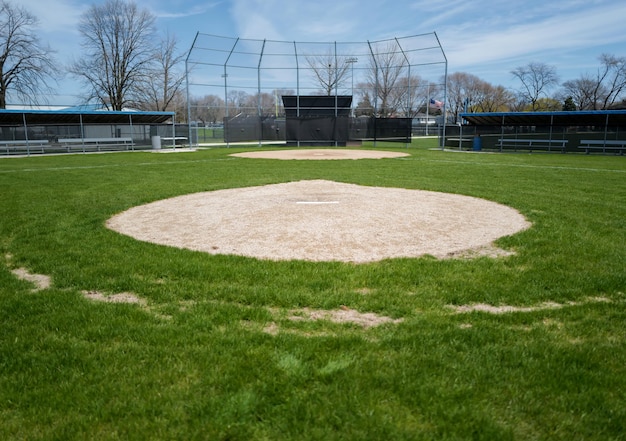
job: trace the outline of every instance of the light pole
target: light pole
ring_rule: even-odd
[[[351,66],[351,89],[352,101],[354,101],[354,63],[358,62],[358,58],[356,57],[348,57],[345,62],[350,64]],[[354,102],[352,102],[351,109],[352,116],[354,117]]]

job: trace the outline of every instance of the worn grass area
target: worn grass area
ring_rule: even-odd
[[[411,157],[385,160],[333,161],[289,161],[234,158],[228,155],[243,149],[216,149],[177,154],[131,153],[0,159],[0,401],[0,439],[108,440],[113,439],[368,439],[492,439],[620,440],[626,432],[626,161],[623,157],[549,154],[476,154],[433,151],[434,141],[417,140],[407,151]],[[450,260],[394,259],[363,265],[295,261],[277,262],[199,253],[139,242],[103,228],[107,218],[132,206],[186,193],[301,180],[324,179],[360,184],[443,191],[485,198],[517,208],[534,224],[531,229],[499,241],[499,246],[516,252],[511,257]],[[381,322],[342,321],[334,318],[352,315]]]

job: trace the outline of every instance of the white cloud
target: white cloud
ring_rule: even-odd
[[[39,28],[44,32],[71,32],[76,29],[81,13],[89,6],[83,2],[72,0],[55,0],[53,4],[45,3],[40,0],[20,0],[19,5],[23,7],[38,18],[39,22]]]
[[[465,0],[449,1],[445,2],[426,0],[421,0],[411,4],[409,9],[416,19],[416,23],[421,29],[433,31],[437,29],[440,25],[451,22],[463,22],[466,16],[476,10],[476,4]]]
[[[590,48],[595,48],[626,41],[626,35],[623,31],[623,17],[626,17],[626,4],[619,4],[587,10],[568,11],[539,20],[530,21],[522,19],[515,25],[508,27],[495,25],[488,28],[476,29],[474,33],[469,33],[466,28],[458,30],[453,27],[446,28],[442,33],[447,43],[446,53],[458,66],[470,66],[484,63],[499,62],[524,57],[548,58],[555,52],[579,51]]]
[[[196,5],[190,4],[183,4],[179,5],[169,2],[162,5],[154,4],[157,2],[148,2],[144,5],[151,10],[159,19],[175,19],[199,16],[209,13],[215,8],[219,6],[222,2],[208,2]]]
[[[355,0],[321,0],[309,2],[270,0],[261,1],[255,0],[234,0],[231,11],[240,35],[249,38],[271,39],[289,41],[332,41],[349,36],[353,37],[356,32],[366,33],[367,29],[363,27],[362,14],[368,11],[369,6]]]

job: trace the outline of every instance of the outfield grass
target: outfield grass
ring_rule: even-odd
[[[216,149],[187,153],[158,154],[147,152],[0,159],[0,440],[224,439],[489,440],[626,440],[626,158],[600,155],[450,153],[430,150],[435,141],[417,140],[406,158],[350,161],[289,161],[234,158],[228,155],[243,149]],[[276,262],[233,256],[215,256],[140,242],[104,228],[107,218],[132,206],[187,193],[301,180],[324,179],[360,184],[441,191],[481,197],[517,208],[533,223],[533,228],[499,241],[498,246],[517,252],[513,257],[466,260],[394,259],[368,264]],[[354,324],[289,319],[290,310],[305,308],[332,310],[343,307],[404,320],[366,329]],[[105,303],[86,299],[82,291],[135,294],[145,304]],[[52,286],[39,291],[10,272],[18,267],[52,277]],[[457,313],[450,306],[479,304],[528,308],[502,314],[479,312]]]
[[[197,139],[199,143],[215,143],[224,141],[224,127],[213,127],[209,128],[203,127],[198,127],[196,130]]]

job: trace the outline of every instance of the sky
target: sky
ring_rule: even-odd
[[[554,67],[561,81],[579,78],[582,74],[594,74],[600,65],[598,58],[603,53],[626,57],[626,2],[619,0],[472,0],[381,0],[377,1],[345,0],[134,0],[138,7],[150,10],[156,17],[157,30],[176,37],[180,51],[190,50],[197,32],[233,38],[307,42],[364,42],[436,32],[448,63],[448,73],[466,72],[488,82],[515,90],[521,86],[510,72],[516,68],[534,62],[544,63]],[[40,19],[37,32],[42,43],[50,46],[60,67],[66,66],[82,54],[78,26],[81,16],[91,4],[102,4],[105,0],[9,0],[23,6]],[[77,79],[68,76],[59,82],[54,95],[49,98],[50,104],[73,105],[80,103],[81,86]]]

